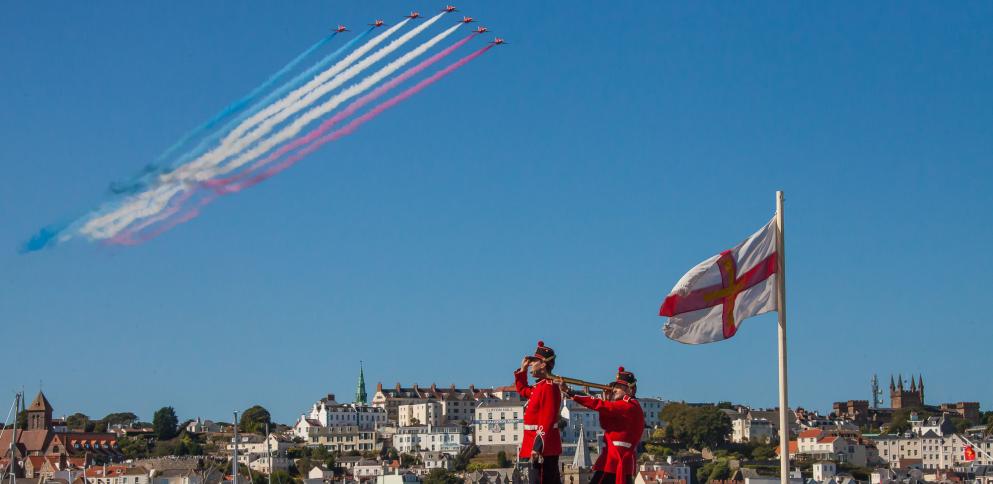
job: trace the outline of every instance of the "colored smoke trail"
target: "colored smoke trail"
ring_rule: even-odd
[[[377,100],[384,94],[421,72],[428,67],[443,59],[478,35],[478,32],[474,32],[450,46],[415,65],[376,89],[356,100],[327,120],[322,123],[319,127],[281,147],[266,158],[255,163],[244,172],[236,176],[225,179],[209,180],[203,183],[219,193],[235,192],[241,190],[226,190],[226,186],[248,177],[252,173],[265,166],[289,152],[315,140],[337,124],[371,102]]]
[[[320,40],[301,53],[272,75],[264,82],[256,87],[245,96],[229,105],[206,122],[186,135],[160,155],[157,161],[161,161],[192,138],[210,129],[223,119],[245,107],[262,93],[273,85],[305,59],[332,40],[339,33],[335,31]]]
[[[271,107],[271,103],[292,90],[299,88],[305,81],[310,80],[305,86],[316,86],[319,79],[324,79],[342,70],[363,54],[385,39],[391,32],[381,35],[362,48],[357,50],[358,55],[350,56],[341,62],[332,66],[313,79],[310,78],[333,62],[373,31],[374,27],[370,28],[356,36],[334,52],[326,56],[306,70],[294,77],[234,118],[209,136],[204,138],[192,149],[183,154],[180,158],[166,166],[148,166],[138,178],[126,183],[112,184],[111,191],[115,193],[136,193],[152,184],[155,177],[164,173],[168,173],[187,162],[200,156],[217,141],[237,127],[248,118],[265,109]]]
[[[236,168],[267,152],[282,142],[294,136],[308,124],[331,111],[342,102],[366,90],[414,59],[455,31],[462,23],[457,24],[395,60],[360,82],[338,93],[325,103],[308,111],[274,135],[263,139],[255,146],[221,169],[215,166],[227,158],[227,154],[236,155],[246,140],[250,141],[263,134],[284,118],[314,102],[322,96],[388,55],[427,28],[441,17],[443,13],[435,16],[354,65],[342,73],[305,96],[297,103],[287,108],[264,122],[255,130],[227,150],[222,146],[207,154],[218,154],[213,164],[207,163],[208,157],[202,157],[196,162],[185,165],[159,178],[160,184],[165,185],[198,183]],[[167,203],[156,190],[150,190],[130,199],[126,200],[111,213],[92,219],[82,226],[80,232],[90,237],[102,239],[112,237],[135,221],[153,215],[148,207],[166,208]]]
[[[254,129],[226,147],[222,145],[217,149],[215,157],[206,157],[165,176],[165,180],[184,179],[203,181],[216,175],[216,167],[224,162],[227,158],[237,155],[253,143],[261,139],[279,124],[298,112],[316,103],[324,96],[395,51],[425,30],[442,17],[445,13],[439,13],[357,63],[325,83],[317,87],[294,102],[286,105],[286,98],[276,103],[285,105],[269,118],[264,120]],[[334,108],[328,102],[316,109],[306,113],[272,137],[284,140],[294,135],[307,124],[324,114],[314,114],[314,112],[325,113]],[[262,141],[259,146],[253,148],[238,160],[236,167],[259,155],[263,154],[274,146],[270,138]],[[233,138],[242,127],[238,127],[226,139]],[[410,52],[400,59],[411,59]],[[440,37],[436,36],[434,42],[440,41]],[[394,27],[402,26],[407,20]],[[425,50],[419,47],[419,54]],[[395,61],[387,67],[396,65]],[[219,171],[223,173],[231,169]],[[385,68],[377,72],[384,72]]]
[[[305,98],[313,102],[312,93],[320,88],[325,92],[341,85],[335,81],[341,76],[351,72],[350,78],[358,73],[352,65],[360,58],[391,36],[406,24],[406,20],[393,26],[356,49],[344,58],[303,85],[295,89],[287,95],[273,103],[264,107],[239,123],[228,132],[220,133],[223,137],[217,146],[188,163],[182,164],[174,171],[163,175],[163,181],[170,181],[184,177],[188,174],[196,171],[203,166],[219,163],[232,153],[240,152],[248,143],[244,140],[246,132],[273,117],[282,113],[280,121],[294,113],[284,113],[285,108],[299,104],[300,100]],[[259,136],[265,132],[257,128],[251,132]],[[328,82],[335,83],[333,87],[329,87]],[[274,123],[268,123],[267,127]]]
[[[225,146],[222,140],[222,145],[206,153],[193,162],[185,164],[170,172],[157,177],[154,184],[146,190],[128,198],[104,211],[91,215],[81,226],[78,231],[85,236],[97,239],[105,239],[113,236],[136,220],[150,215],[147,207],[157,207],[161,209],[167,206],[168,200],[162,197],[172,197],[173,193],[160,188],[166,186],[186,185],[189,175],[195,173],[198,165],[205,165],[211,162],[223,161],[227,155],[222,154],[232,150],[230,146]],[[380,43],[405,24],[404,20],[357,49],[313,80],[291,93],[291,97],[313,87],[322,79],[326,79],[329,73],[339,72]],[[351,77],[360,72],[355,65],[345,71]],[[241,123],[236,130],[249,123],[254,117]],[[273,106],[269,106],[262,110],[262,114],[269,112]],[[234,153],[240,152],[240,146],[235,146]],[[224,140],[231,139],[230,133]],[[317,88],[323,88],[326,84],[322,84]],[[359,65],[364,65],[365,59]]]
[[[442,32],[358,82],[332,96],[328,101],[306,112],[283,129],[268,138],[262,139],[257,145],[242,153],[226,164],[203,169],[193,177],[197,181],[204,181],[237,169],[297,135],[309,124],[331,112],[346,101],[371,88],[423,54],[457,30],[463,24],[460,22]]]
[[[228,187],[221,193],[233,193],[258,184],[290,167],[325,144],[353,133],[362,125],[414,95],[488,51],[494,45],[488,45],[462,58],[382,103],[366,113],[356,118],[343,127],[316,140],[286,159],[245,181]],[[145,234],[138,233],[129,229],[109,239],[108,243],[122,245],[134,245],[146,242],[169,230],[198,216],[201,208],[214,200],[218,194],[208,194],[197,201],[192,207],[170,219],[164,224]],[[205,184],[205,188],[211,188]]]

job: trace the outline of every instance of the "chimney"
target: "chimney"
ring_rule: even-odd
[[[401,384],[398,382],[397,381],[395,388],[398,393],[401,391]]]
[[[436,385],[437,384],[433,383],[431,385],[431,390],[432,392],[436,392],[437,390]]]
[[[382,392],[383,387],[381,382],[378,382],[377,385],[377,392]]]

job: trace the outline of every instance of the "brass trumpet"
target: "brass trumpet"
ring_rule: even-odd
[[[595,388],[603,390],[610,390],[612,389],[611,385],[595,383],[573,378],[566,377],[555,375],[550,375],[553,381],[557,380],[561,380],[567,384],[575,386],[591,388]]]

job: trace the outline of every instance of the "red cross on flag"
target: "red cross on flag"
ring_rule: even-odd
[[[976,453],[974,448],[971,444],[964,447],[964,461],[971,462],[976,460]]]
[[[688,344],[701,344],[723,340],[734,336],[744,319],[778,309],[776,275],[778,270],[777,233],[776,217],[770,222],[737,246],[703,261],[683,276],[665,299],[660,310],[660,316],[670,317],[663,329],[665,335],[671,339]]]

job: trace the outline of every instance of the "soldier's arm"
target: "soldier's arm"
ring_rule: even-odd
[[[520,396],[526,399],[530,398],[533,388],[528,384],[527,377],[527,369],[519,369],[514,372],[516,390]]]

